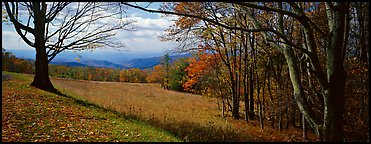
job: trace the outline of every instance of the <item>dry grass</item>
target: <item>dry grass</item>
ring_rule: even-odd
[[[80,80],[72,80],[53,78],[52,81],[56,88],[65,90],[88,101],[99,105],[105,108],[114,110],[124,114],[129,115],[158,127],[165,129],[186,141],[302,141],[300,130],[295,129],[280,131],[272,129],[268,126],[262,130],[258,127],[257,121],[253,121],[248,123],[242,120],[236,120],[229,117],[222,118],[215,99],[206,98],[198,95],[189,94],[166,90],[162,89],[159,84],[145,84],[131,83],[109,82],[86,81]],[[311,141],[315,140],[315,136],[309,132],[309,138]]]

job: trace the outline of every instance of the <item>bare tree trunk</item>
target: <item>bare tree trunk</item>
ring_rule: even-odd
[[[368,45],[367,47],[366,39],[367,31],[365,31],[365,15],[363,11],[365,8],[364,3],[362,2],[358,2],[356,7],[358,23],[359,25],[359,37],[360,41],[358,46],[360,50],[360,58],[361,62],[366,63],[368,62],[367,57],[368,53],[367,52]],[[367,5],[366,6],[367,8]]]
[[[244,95],[245,109],[245,121],[248,122],[249,116],[248,118],[249,112],[249,105],[248,92],[247,87],[248,89],[247,84],[244,84],[245,90]]]
[[[295,104],[297,103],[293,103],[291,107],[292,111],[291,124],[294,129],[296,125],[296,109]],[[293,100],[293,95],[291,95],[292,97]]]
[[[284,45],[284,47],[282,51],[285,57],[288,66],[290,77],[291,82],[293,87],[293,94],[299,108],[299,110],[304,116],[307,120],[309,124],[313,129],[315,133],[319,136],[320,134],[320,127],[318,118],[315,115],[313,110],[310,106],[308,102],[306,101],[304,92],[300,77],[300,73],[297,64],[298,63],[296,58],[295,57],[292,47],[288,46],[289,45]],[[283,22],[282,24],[283,15],[282,15],[280,16],[279,17],[280,31],[283,32]]]
[[[56,90],[52,84],[49,77],[48,66],[47,57],[45,52],[45,48],[41,48],[41,49],[36,48],[36,55],[35,70],[35,74],[32,84],[31,82],[31,86],[34,86],[40,89],[54,91]],[[38,47],[39,44],[35,43],[36,47]]]
[[[248,78],[247,73],[248,73],[247,62],[247,47],[245,47],[245,64],[244,77],[244,81],[243,79],[244,83],[243,82],[244,86],[244,94],[245,110],[245,121],[249,122],[248,121],[249,109],[249,97],[248,93],[249,91],[247,83],[248,82]]]
[[[255,68],[251,62],[250,65],[250,78],[249,82],[250,88],[249,87],[250,93],[250,105],[249,103],[250,108],[250,112],[249,116],[252,121],[254,118],[254,96],[253,98],[254,94],[254,84],[253,79],[254,75],[253,72]],[[253,54],[254,50],[254,46],[255,40],[254,36],[252,34],[252,37],[250,37],[250,45],[252,50],[251,51],[251,55],[250,59],[255,59],[254,55]]]
[[[266,82],[267,74],[268,76],[267,72],[264,72],[263,82],[262,87],[262,100],[260,100],[259,91],[260,91],[259,84],[258,85],[258,95],[259,103],[259,107],[260,111],[259,109],[260,120],[261,128],[264,129],[264,120],[265,116],[264,112],[265,112],[264,108],[264,104],[265,98],[264,100],[265,91],[264,91]]]
[[[34,31],[35,41],[36,56],[35,69],[35,76],[31,85],[44,90],[49,90],[54,91],[56,90],[52,84],[49,77],[48,64],[48,58],[46,53],[45,44],[45,36],[44,38],[45,30],[45,20],[46,6],[45,2],[39,3],[35,2],[33,6],[34,11],[40,11],[37,13],[35,13],[34,20],[35,27]]]
[[[224,95],[222,90],[222,86],[220,84],[220,80],[219,78],[218,86],[220,90],[222,101],[222,117],[224,118],[225,117],[226,107],[226,101],[225,103],[226,99]]]
[[[286,92],[286,96],[287,100],[286,105],[286,112],[285,110],[286,114],[286,123],[285,128],[288,129],[289,127],[289,123],[290,117],[289,113],[290,111],[291,99],[290,101],[291,94],[289,92],[290,88],[289,87],[289,83],[287,79],[286,81],[286,90],[287,88]],[[287,76],[289,77],[289,75],[287,72]]]
[[[278,93],[278,127],[279,131],[282,131],[282,101],[281,99],[282,95],[282,91],[280,87],[280,83],[279,81],[277,86],[276,89]]]
[[[269,109],[270,113],[271,127],[274,128],[276,127],[274,126],[275,124],[274,108],[274,106],[273,97],[271,91],[271,87],[270,76],[268,76],[268,85],[267,83],[268,87],[268,92],[270,97],[270,101],[271,105]],[[271,64],[270,66],[273,68],[273,67]]]
[[[223,94],[222,96],[222,116],[224,119],[225,115],[225,100]]]
[[[286,103],[285,110],[286,108],[285,113],[286,118],[285,125],[285,129],[288,129],[289,127],[289,121],[290,117],[289,113],[290,109],[289,108],[290,102],[288,98]],[[288,97],[290,95],[287,94],[286,96]]]
[[[307,141],[307,134],[305,121],[305,117],[303,115],[302,118],[302,123],[303,137],[303,141]]]
[[[243,84],[244,94],[245,110],[245,121],[248,122],[249,108],[249,97],[248,92],[249,94],[248,85],[248,53],[248,34],[246,33],[247,34],[242,34],[242,38],[244,49],[244,67]]]
[[[343,141],[344,136],[344,132],[343,128],[344,124],[344,120],[343,116],[345,109],[345,99],[344,94],[346,75],[343,64],[345,55],[345,49],[346,49],[349,30],[349,3],[337,3],[335,8],[328,3],[327,2],[326,7],[329,25],[332,36],[329,40],[329,45],[327,49],[327,73],[328,85],[324,91],[324,115],[323,134],[322,141],[337,141],[335,142]]]
[[[250,109],[249,117],[252,121],[254,118],[254,100],[253,96],[254,94],[254,90],[253,75],[253,69],[254,68],[250,67],[250,75],[249,82],[250,80],[249,84],[250,88],[249,89],[250,93],[250,97],[249,99],[250,105],[249,103]]]
[[[263,129],[263,125],[262,116],[263,118],[262,113],[262,103],[260,97],[260,88],[259,75],[256,73],[255,72],[256,77],[257,91],[257,95],[258,105],[257,109],[259,110],[259,120],[261,128]]]

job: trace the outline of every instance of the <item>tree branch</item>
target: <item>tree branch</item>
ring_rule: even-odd
[[[27,31],[32,34],[34,34],[34,29],[31,28],[20,23],[19,22],[14,16],[14,10],[18,9],[18,7],[15,7],[13,3],[12,6],[13,12],[11,11],[8,3],[4,3],[7,11],[8,17],[9,15],[10,20],[14,25],[14,27],[16,31],[21,37],[29,46],[34,47],[34,43],[33,43],[29,40],[28,39],[26,36],[27,33],[23,34],[21,30],[23,30]]]

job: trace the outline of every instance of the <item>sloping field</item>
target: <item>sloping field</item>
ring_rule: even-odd
[[[164,142],[173,141],[181,141],[180,139],[162,129],[150,125],[134,118],[126,117],[121,114],[107,110],[93,104],[83,101],[75,99],[74,96],[63,94],[56,94],[40,90],[29,86],[32,80],[32,75],[3,72],[3,78],[6,77],[2,82],[2,142],[69,142],[73,141],[82,142],[106,142],[126,142],[135,141],[133,142],[152,141]]]
[[[111,109],[124,114],[147,122],[154,126],[162,128],[170,132],[185,141],[302,141],[301,131],[297,129],[285,130],[281,132],[277,130],[267,127],[263,130],[258,127],[258,123],[254,121],[247,123],[243,120],[236,120],[229,117],[225,118],[221,118],[221,112],[218,108],[217,101],[214,99],[207,98],[197,95],[183,93],[161,89],[160,84],[146,84],[132,83],[110,82],[103,82],[76,80],[58,79],[53,77],[52,81],[56,88],[65,90],[67,92],[108,109]],[[315,140],[315,136],[309,132],[309,140]]]

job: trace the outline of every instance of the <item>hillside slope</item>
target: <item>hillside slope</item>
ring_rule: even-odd
[[[183,140],[188,142],[243,142],[280,141],[284,142],[293,141],[302,141],[302,133],[301,129],[293,129],[282,131],[269,127],[265,127],[263,131],[259,126],[259,119],[251,120],[247,123],[242,119],[237,120],[232,118],[229,112],[227,113],[228,117],[223,118],[216,99],[193,94],[185,93],[162,89],[160,84],[140,83],[106,82],[52,78],[53,84],[59,89],[63,89],[72,93],[76,96],[106,108],[115,110],[121,113],[127,114],[149,123],[154,126],[167,130]],[[315,141],[316,137],[313,133],[308,132],[309,141]],[[240,106],[243,107],[243,101]],[[266,125],[269,122],[265,121]]]
[[[5,78],[2,82],[2,142],[54,142],[58,141],[65,142],[71,141],[88,142],[97,141],[101,142],[108,141],[120,141],[124,142],[131,141],[182,141],[171,134],[161,129],[149,125],[132,117],[117,113],[79,99],[73,96],[67,95],[65,91],[62,91],[63,94],[56,94],[40,90],[29,86],[32,80],[32,75],[3,72]]]

